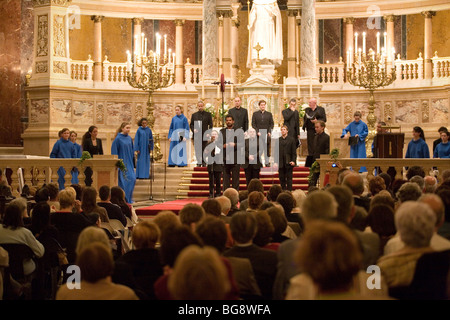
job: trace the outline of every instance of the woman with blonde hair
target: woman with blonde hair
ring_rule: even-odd
[[[136,180],[136,177],[134,167],[134,154],[133,141],[129,134],[131,129],[131,125],[127,122],[123,122],[119,128],[118,128],[116,137],[112,144],[111,149],[111,155],[118,155],[119,159],[122,159],[125,166],[125,173],[119,172],[118,181],[119,186],[124,190],[127,203],[133,203],[132,197]]]

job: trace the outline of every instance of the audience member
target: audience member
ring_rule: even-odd
[[[100,201],[96,204],[99,206],[105,209],[110,220],[111,219],[115,219],[120,221],[125,228],[127,225],[127,221],[126,217],[119,206],[118,205],[111,202],[111,190],[109,186],[105,185],[104,185],[100,187],[99,192]]]
[[[58,184],[56,183],[50,183],[45,186],[46,190],[47,189],[49,197],[48,203],[50,206],[52,210],[57,211],[60,209],[60,204],[58,200],[59,188]]]
[[[203,248],[195,245],[190,245],[181,251],[177,258],[172,272],[168,281],[168,288],[172,296],[177,300],[226,300],[227,294],[231,290],[231,285],[227,276],[227,271],[217,251],[212,248],[207,247]]]
[[[224,196],[230,199],[231,205],[230,212],[229,210],[228,216],[231,216],[238,211],[239,211],[238,205],[239,201],[239,193],[236,189],[232,188],[229,188],[224,191],[223,196]]]
[[[380,243],[379,256],[383,255],[385,244],[396,234],[396,230],[394,216],[394,210],[391,206],[384,204],[378,204],[371,207],[368,216],[367,220],[368,228],[371,232],[375,232],[380,237]]]
[[[195,232],[196,224],[204,218],[206,213],[203,207],[197,204],[193,203],[188,203],[180,210],[178,214],[180,222],[185,225],[189,226]]]
[[[392,180],[391,176],[387,173],[382,172],[382,173],[379,174],[380,177],[384,179],[385,183],[386,189],[387,190],[390,192],[392,191],[391,187]]]
[[[418,175],[414,176],[409,179],[409,182],[416,182],[419,187],[421,191],[423,191],[425,186],[425,184],[424,177],[422,177]]]
[[[221,213],[220,217],[224,222],[229,224],[231,217],[227,214],[230,212],[231,208],[231,203],[230,199],[225,196],[221,196],[216,198],[215,198],[219,203],[221,207]]]
[[[272,296],[272,291],[277,265],[277,255],[275,251],[261,248],[254,244],[253,241],[257,231],[257,222],[254,216],[245,212],[239,212],[232,216],[230,225],[232,237],[235,241],[235,245],[224,252],[224,257],[235,257],[248,258],[252,265],[255,276],[263,298],[271,300]]]
[[[398,201],[397,194],[397,193],[400,188],[404,183],[408,182],[407,180],[403,179],[395,179],[392,183],[392,193],[394,197],[394,200]]]
[[[253,243],[262,248],[273,250],[276,252],[280,244],[272,241],[272,237],[274,232],[274,227],[271,219],[267,211],[258,210],[250,213],[255,216],[257,223],[257,231],[253,239]]]
[[[419,198],[422,194],[422,192],[418,184],[414,182],[405,182],[399,189],[396,195],[397,199],[401,203],[408,201],[415,201],[419,199]]]
[[[117,205],[121,208],[123,214],[131,220],[133,221],[132,212],[130,207],[127,203],[125,197],[125,193],[123,189],[121,187],[117,186],[113,186],[110,191],[111,193],[110,198],[110,202]]]
[[[80,287],[75,290],[65,285],[61,286],[56,295],[56,300],[138,300],[137,296],[132,289],[123,285],[116,284],[112,282],[111,278],[114,268],[114,262],[112,253],[109,247],[104,244],[97,241],[89,244],[79,253],[76,263],[80,267],[81,280]]]
[[[247,198],[240,201],[240,205],[239,208],[241,211],[245,211],[248,207],[248,203],[249,199],[248,198],[252,192],[256,191],[261,192],[264,196],[264,186],[260,179],[252,178],[254,179],[251,179],[247,187],[248,194]]]
[[[82,198],[82,202],[81,206],[82,212],[87,218],[91,220],[91,215],[92,213],[96,213],[100,216],[101,222],[109,222],[109,218],[106,209],[97,205],[97,192],[95,188],[93,187],[86,187],[83,189]]]
[[[181,226],[181,222],[179,216],[172,211],[168,211],[164,210],[157,213],[157,214],[153,219],[152,221],[159,227],[160,231],[160,241],[164,236],[166,232],[166,230],[168,230],[175,227]]]
[[[252,191],[249,195],[247,200],[248,200],[247,208],[246,211],[255,211],[259,209],[262,204],[264,200],[264,195],[262,192],[258,191]]]
[[[438,230],[438,234],[447,239],[450,240],[450,189],[444,189],[437,191],[437,193],[436,193],[441,199],[443,203],[445,208],[444,213],[444,221],[442,225]]]
[[[408,168],[406,174],[406,178],[408,181],[414,176],[418,175],[424,178],[425,176],[425,172],[423,168],[424,167],[418,166],[412,166]]]
[[[273,225],[274,227],[274,231],[272,235],[272,240],[273,242],[277,242],[281,244],[282,242],[291,239],[285,235],[284,234],[286,231],[288,227],[288,223],[287,218],[286,218],[282,209],[275,206],[272,206],[266,210],[270,217]]]
[[[369,213],[370,211],[370,209],[374,206],[380,204],[388,205],[389,206],[395,211],[396,208],[394,199],[393,198],[388,191],[382,191],[376,195],[371,199]]]
[[[382,177],[378,176],[374,176],[373,178],[369,179],[369,188],[370,196],[372,197],[379,193],[380,191],[385,190],[386,190],[386,186],[385,181]]]
[[[415,201],[406,201],[401,204],[395,214],[395,224],[401,239],[405,246],[399,250],[383,256],[378,260],[377,264],[380,268],[383,276],[389,288],[409,285],[413,278],[417,260],[425,253],[434,251],[430,245],[430,241],[434,232],[436,223],[436,217],[431,208],[426,204]]]
[[[438,185],[436,177],[427,175],[424,179],[424,187],[423,192],[426,193],[435,193],[436,190]]]
[[[271,185],[268,191],[267,196],[267,200],[271,202],[275,202],[279,194],[283,191],[280,185],[278,184],[274,184],[272,185]]]
[[[291,212],[299,214],[301,214],[301,209],[303,202],[306,197],[306,193],[301,189],[297,189],[292,192],[292,195],[295,201],[295,205]]]
[[[222,211],[220,203],[215,199],[207,199],[203,201],[201,206],[202,206],[205,211],[206,214],[210,214],[217,217],[220,217]]]
[[[368,212],[370,208],[370,197],[363,197],[364,189],[364,180],[361,174],[355,173],[357,172],[353,172],[346,175],[342,183],[344,185],[348,187],[352,192],[354,197],[354,201],[355,205],[362,207]]]
[[[21,196],[10,201],[9,204],[14,205],[18,207],[21,213],[22,217],[23,224],[25,227],[29,227],[31,224],[31,219],[28,213],[28,207],[27,200]]]
[[[297,213],[291,213],[294,208],[296,204],[295,205],[295,200],[290,191],[284,191],[278,195],[277,199],[277,203],[278,203],[283,207],[285,215],[289,223],[290,222],[295,222],[299,224],[301,231],[303,230],[304,226],[304,222],[300,215]]]
[[[447,169],[443,171],[442,174],[442,182],[448,180],[450,177],[450,169]]]

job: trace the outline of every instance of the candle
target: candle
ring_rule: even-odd
[[[169,49],[168,50],[169,54],[168,52],[168,63],[170,66],[171,62],[171,51],[173,50]]]
[[[283,98],[286,98],[287,97],[286,92],[286,77],[283,77]]]
[[[144,55],[146,58],[147,54],[147,38],[145,38],[144,41]]]
[[[359,64],[361,64],[361,60],[362,56],[361,58],[362,51],[360,47],[358,51],[359,53]]]
[[[355,36],[355,54],[358,47],[358,34],[356,31]]]
[[[377,54],[381,53],[380,52],[380,34],[381,33],[377,32]]]
[[[351,47],[350,48],[349,52],[350,60],[350,65],[354,64],[353,63],[353,51]]]
[[[348,66],[350,63],[350,53],[348,49],[347,51],[347,59],[346,60]]]
[[[176,55],[177,54],[173,53],[173,64],[175,68],[176,60],[175,59]]]
[[[312,77],[310,77],[310,98],[314,97],[313,96],[313,90],[312,81]]]
[[[141,55],[144,53],[142,52],[144,49],[144,41],[145,37],[144,33],[141,33],[141,49],[140,47],[141,51]]]
[[[167,35],[164,35],[164,57],[168,56],[167,55]]]
[[[364,55],[366,52],[366,32],[363,32],[363,50],[362,48]]]

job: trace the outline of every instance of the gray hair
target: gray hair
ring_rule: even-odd
[[[223,196],[224,196],[230,199],[231,203],[231,207],[236,207],[239,201],[239,194],[237,190],[233,188],[229,188],[224,191]]]
[[[425,193],[417,200],[422,203],[428,204],[435,214],[436,216],[436,226],[439,227],[441,222],[443,221],[445,213],[445,206],[441,198],[441,197],[436,194],[430,193]]]
[[[224,196],[222,196],[215,198],[220,204],[222,213],[228,212],[231,208],[231,201],[228,197]]]
[[[395,214],[395,222],[396,228],[400,235],[401,240],[408,246],[416,248],[425,247],[429,246],[431,238],[435,230],[436,216],[430,206],[424,203],[413,201],[407,201],[402,203]]]
[[[412,182],[414,182],[418,184],[421,190],[423,190],[425,185],[425,182],[423,177],[418,175],[414,175],[416,176],[411,177],[409,181]]]
[[[415,201],[419,199],[422,194],[422,192],[418,184],[414,182],[406,182],[401,186],[396,194],[396,196],[399,200],[400,202],[411,201]]]
[[[307,196],[303,203],[301,213],[302,211],[302,217],[307,221],[318,219],[331,219],[337,217],[337,212],[338,206],[337,202],[332,194],[328,192],[321,190],[317,190]]]

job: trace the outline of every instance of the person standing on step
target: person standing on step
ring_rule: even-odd
[[[303,125],[302,129],[307,131],[307,139],[308,155],[313,155],[314,151],[314,142],[316,134],[315,124],[319,121],[327,122],[325,109],[322,107],[317,105],[317,99],[312,97],[309,101],[309,106],[305,110]]]
[[[193,134],[194,149],[197,162],[197,167],[206,167],[206,162],[202,158],[203,152],[208,142],[210,135],[207,131],[213,128],[213,123],[212,116],[210,112],[204,110],[204,101],[198,101],[197,105],[198,111],[192,114],[190,124],[190,128]]]
[[[148,179],[150,176],[150,164],[151,160],[150,157],[150,153],[153,149],[154,145],[152,131],[148,126],[148,121],[146,118],[142,118],[137,123],[139,127],[136,132],[134,140],[134,150],[137,159],[136,164],[136,179]]]
[[[269,163],[271,143],[271,136],[274,125],[273,117],[271,112],[266,111],[266,101],[260,100],[258,104],[261,109],[253,113],[252,120],[252,126],[256,131],[258,138],[261,143],[261,147],[260,152],[258,157],[264,156],[264,163],[267,168],[270,164]]]
[[[289,103],[289,107],[283,110],[282,114],[284,121],[283,125],[287,126],[288,134],[288,135],[294,139],[295,145],[297,149],[300,145],[299,141],[300,137],[300,127],[299,114],[297,108],[297,102],[295,98],[292,98]]]
[[[234,107],[230,109],[229,108],[228,114],[232,115],[234,120],[234,129],[236,130],[240,128],[241,129],[245,132],[248,130],[249,126],[249,122],[247,109],[241,107],[241,98],[237,96],[234,100]]]
[[[233,130],[235,124],[233,115],[228,114],[225,118],[226,127],[221,129],[220,132],[223,143],[223,164],[224,168],[223,175],[223,190],[229,189],[232,179],[232,187],[238,191],[239,190],[240,166],[246,161],[243,158],[242,145],[244,141],[244,134],[241,129]]]
[[[256,179],[260,179],[260,173],[262,165],[260,158],[260,153],[261,143],[260,145],[261,140],[258,139],[255,128],[249,128],[248,133],[248,139],[245,139],[245,163],[241,166],[244,168],[246,180],[246,185],[248,186],[251,180],[255,178]]]
[[[128,203],[133,203],[132,198],[136,180],[136,177],[134,167],[134,154],[133,141],[129,134],[131,129],[131,125],[127,122],[123,122],[116,132],[116,137],[113,142],[111,146],[111,155],[118,155],[118,158],[123,160],[126,170],[124,173],[119,171],[118,179],[118,183],[119,187],[123,189],[125,193],[125,198]]]
[[[70,130],[67,128],[63,128],[58,134],[59,138],[54,145],[50,154],[50,158],[76,158],[76,154],[75,145],[69,140],[70,134]],[[66,173],[65,168],[61,167],[57,170],[59,178],[58,177],[59,190],[65,189],[65,179],[64,177]]]
[[[203,158],[207,166],[208,173],[209,179],[209,198],[219,197],[221,194],[221,183],[223,168],[223,142],[218,140],[219,134],[216,130],[213,130],[211,134],[211,138],[205,147],[203,154]]]
[[[285,124],[281,128],[281,135],[279,139],[278,152],[278,162],[279,163],[275,162],[275,167],[278,167],[279,179],[282,190],[292,191],[293,169],[296,165],[296,159],[297,157],[296,148],[297,150],[296,143],[293,137],[288,135],[288,128]]]
[[[190,131],[188,120],[184,114],[183,114],[181,106],[177,105],[175,108],[176,115],[172,118],[169,130],[168,137],[170,144],[168,163],[168,167],[183,167],[187,166],[187,144],[186,142],[189,137],[189,129]]]
[[[313,162],[320,157],[321,154],[330,154],[330,138],[328,134],[324,132],[326,126],[324,121],[320,120],[315,122],[315,128],[316,134],[313,141],[313,151],[312,155],[313,159],[312,160]],[[312,179],[309,182],[309,186],[315,186],[319,177],[320,172],[313,173]]]

